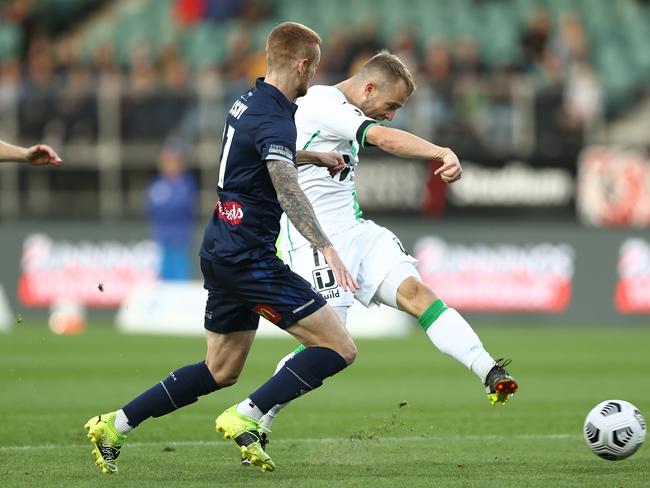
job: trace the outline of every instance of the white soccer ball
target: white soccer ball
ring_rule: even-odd
[[[647,428],[646,423],[640,411],[632,404],[623,400],[606,400],[595,406],[588,414],[585,420],[583,431],[585,440],[590,449],[597,455],[607,460],[615,461],[629,457],[637,451],[644,442]]]

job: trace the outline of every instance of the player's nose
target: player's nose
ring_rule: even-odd
[[[395,115],[395,110],[394,110],[389,112],[385,115],[385,119],[389,120],[391,122]]]

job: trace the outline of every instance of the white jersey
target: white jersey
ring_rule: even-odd
[[[325,152],[337,151],[342,154],[346,162],[346,167],[332,178],[327,169],[309,164],[300,166],[298,170],[298,179],[300,186],[312,204],[319,222],[326,235],[330,237],[351,228],[362,220],[356,196],[354,177],[360,147],[364,147],[366,131],[371,126],[379,122],[365,116],[361,110],[348,102],[342,92],[336,86],[312,86],[306,95],[297,100],[298,108],[295,117],[297,129],[297,149]],[[281,251],[295,250],[309,242],[299,233],[284,214],[281,220],[281,232],[278,246]]]

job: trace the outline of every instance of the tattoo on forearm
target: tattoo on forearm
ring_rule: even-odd
[[[297,169],[286,162],[280,161],[268,161],[267,166],[272,182],[277,194],[280,205],[298,231],[313,245],[319,249],[330,246],[331,243],[321,228],[311,204],[299,186],[297,178]]]

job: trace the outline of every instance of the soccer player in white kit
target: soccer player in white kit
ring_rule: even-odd
[[[340,153],[346,163],[330,169],[321,166],[303,165],[299,167],[299,184],[309,199],[323,228],[359,285],[358,291],[354,294],[339,287],[325,260],[296,230],[284,214],[278,247],[286,264],[312,284],[335,309],[345,324],[348,310],[355,298],[364,305],[383,304],[405,311],[417,319],[431,341],[438,349],[456,359],[476,374],[485,386],[490,402],[504,404],[517,390],[517,384],[505,369],[508,360],[495,360],[485,350],[480,339],[459,313],[445,304],[421,279],[416,267],[416,260],[405,251],[397,237],[389,230],[363,218],[356,199],[354,177],[360,149],[373,144],[384,151],[403,157],[442,161],[435,173],[449,184],[461,178],[462,170],[458,158],[450,149],[437,146],[405,131],[384,127],[379,121],[391,120],[415,89],[411,74],[399,58],[383,50],[367,62],[356,75],[334,86],[312,86],[304,97],[297,99],[297,148],[307,151]],[[277,405],[261,421],[262,427],[269,430],[274,417],[284,405]],[[302,346],[281,360],[278,368],[302,349]]]

